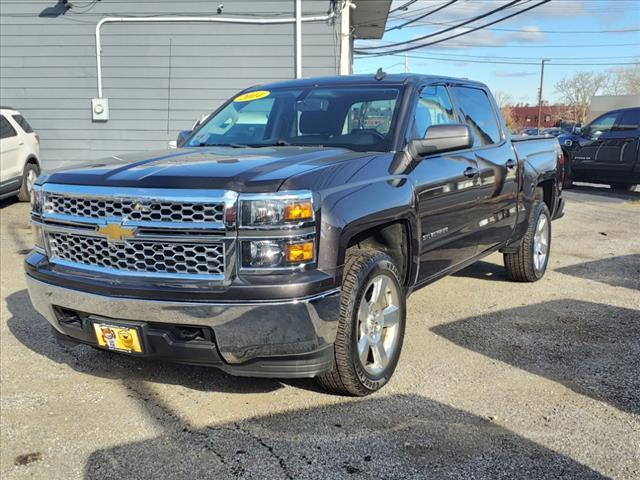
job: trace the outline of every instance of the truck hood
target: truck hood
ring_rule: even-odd
[[[227,189],[241,192],[245,191],[260,192],[276,191],[287,178],[319,168],[347,160],[368,156],[364,153],[338,148],[308,147],[270,147],[260,148],[202,147],[200,148],[178,149],[115,156],[63,170],[50,173],[46,179],[46,183],[123,187],[205,189]]]

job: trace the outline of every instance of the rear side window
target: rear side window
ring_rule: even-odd
[[[617,121],[612,131],[634,131],[640,129],[640,109],[635,109],[622,112],[621,116]]]
[[[17,135],[15,130],[9,122],[4,116],[0,115],[0,139],[10,138]]]
[[[424,138],[427,129],[433,125],[449,124],[456,123],[456,117],[447,91],[444,86],[427,86],[421,91],[416,108],[412,130],[412,138],[417,139]]]
[[[356,133],[362,130],[374,130],[379,133],[385,135],[389,132],[396,102],[395,98],[393,99],[376,100],[354,103],[349,109],[343,125],[342,134],[347,134]]]
[[[23,130],[26,133],[33,133],[33,129],[30,125],[22,115],[13,115],[13,118]]]
[[[500,142],[501,138],[500,130],[494,110],[485,92],[480,89],[468,87],[453,87],[458,104],[465,121],[469,126],[474,134],[474,146],[477,147],[489,145]]]

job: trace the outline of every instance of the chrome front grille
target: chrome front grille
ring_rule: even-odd
[[[138,273],[204,275],[220,275],[224,273],[224,243],[196,243],[145,241],[136,240],[119,243],[111,243],[103,238],[73,234],[52,232],[47,235],[52,259],[99,268]]]
[[[44,206],[41,219],[46,243],[45,248],[51,263],[100,274],[115,275],[144,276],[160,279],[203,281],[208,285],[230,283],[235,269],[236,232],[234,223],[237,193],[223,190],[159,189],[121,188],[47,184],[44,188]]]
[[[116,218],[126,218],[131,221],[150,222],[192,222],[196,223],[209,222],[215,222],[222,223],[224,219],[224,203],[192,203],[151,200],[147,201],[131,199],[85,198],[55,194],[50,194],[46,196],[45,209],[48,213],[95,219]]]

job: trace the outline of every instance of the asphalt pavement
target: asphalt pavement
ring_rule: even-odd
[[[53,340],[47,322],[32,309],[25,286],[21,262],[31,246],[28,205],[6,200],[0,203],[1,286],[0,361],[0,476],[4,479],[172,479],[335,479],[511,478],[640,479],[640,193],[617,194],[604,187],[582,186],[567,192],[566,217],[554,222],[550,267],[544,279],[532,285],[508,282],[499,253],[413,294],[408,303],[408,324],[403,352],[394,378],[380,393],[359,400],[322,393],[313,382],[236,378],[213,369],[150,362],[81,346],[61,346]]]

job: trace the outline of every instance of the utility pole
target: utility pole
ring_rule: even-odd
[[[540,133],[541,124],[542,106],[543,81],[544,77],[544,68],[545,62],[552,61],[549,59],[541,59],[541,66],[540,83],[538,101],[538,113],[537,132],[538,136]]]
[[[408,58],[406,51],[404,54],[404,73],[409,73]]]
[[[351,26],[350,16],[351,14],[351,9],[355,7],[351,0],[344,0],[341,4],[342,6],[340,16],[340,50],[339,75],[350,75],[352,70],[352,49]]]

